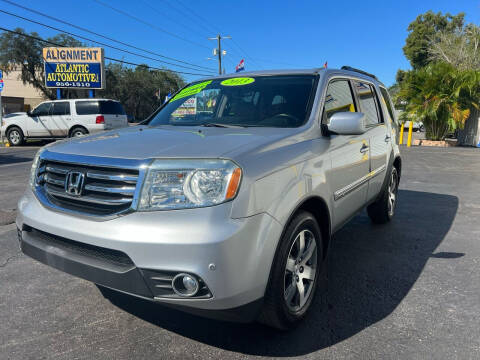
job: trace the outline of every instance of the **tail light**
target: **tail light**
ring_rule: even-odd
[[[105,119],[103,115],[100,115],[96,117],[96,124],[103,124],[105,123]]]

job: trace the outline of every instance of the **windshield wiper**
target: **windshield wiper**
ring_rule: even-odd
[[[201,126],[208,127],[212,127],[229,128],[243,128],[246,126],[234,125],[227,124],[215,123],[205,123],[200,125]]]

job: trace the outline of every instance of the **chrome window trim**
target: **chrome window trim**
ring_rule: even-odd
[[[386,165],[383,165],[378,168],[372,171],[366,175],[350,184],[338,190],[334,193],[334,200],[336,201],[342,198],[350,193],[359,187],[364,184],[372,178],[378,175],[383,172],[386,168]]]

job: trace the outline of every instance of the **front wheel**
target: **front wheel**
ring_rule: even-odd
[[[11,127],[7,132],[7,137],[8,141],[11,146],[19,146],[23,144],[24,142],[24,135],[21,129],[17,127]]]
[[[393,166],[388,179],[388,182],[380,199],[373,203],[367,207],[367,212],[373,223],[382,224],[386,223],[392,219],[394,215],[397,202],[397,197],[399,180],[398,173],[397,169]]]
[[[317,222],[311,213],[301,211],[296,215],[289,225],[280,242],[278,251],[274,260],[269,283],[265,296],[264,307],[259,319],[260,322],[278,329],[285,330],[293,327],[305,317],[314,297],[323,258],[323,250],[321,233]]]

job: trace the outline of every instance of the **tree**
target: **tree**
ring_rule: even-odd
[[[107,88],[99,93],[100,96],[119,100],[124,106],[127,113],[132,116],[138,121],[143,120],[162,104],[167,94],[175,92],[185,85],[184,80],[176,73],[167,71],[151,70],[145,65],[138,66],[134,69],[128,68],[120,64],[108,64],[106,67],[106,76]]]
[[[426,132],[426,138],[434,140],[443,140],[449,131],[463,128],[472,111],[478,110],[480,101],[480,72],[472,70],[464,71],[457,69],[450,64],[440,62],[431,64],[423,68],[408,72],[400,86],[399,96],[407,101],[406,111],[408,115],[414,116],[425,124]]]
[[[456,31],[461,31],[464,24],[464,13],[460,13],[457,15],[452,15],[447,13],[443,16],[441,12],[435,13],[429,11],[418,16],[408,27],[408,35],[405,46],[403,48],[404,53],[414,69],[418,69],[427,65],[431,62],[429,55],[429,49],[431,40],[439,32],[453,33]]]
[[[21,79],[24,84],[29,84],[40,91],[46,98],[52,99],[56,99],[55,89],[46,88],[45,83],[44,66],[42,54],[42,50],[45,44],[32,38],[13,33],[5,32],[0,35],[0,65],[4,70],[7,73],[20,67],[21,75]],[[82,43],[70,36],[62,34],[55,36],[47,40],[63,46],[82,46]],[[16,28],[15,31],[21,34],[29,35],[21,28]],[[40,38],[37,32],[31,32],[29,36]]]
[[[446,62],[462,70],[468,70],[473,69],[480,70],[480,27],[473,24],[468,24],[466,27],[458,31],[452,32],[442,31],[438,33],[431,39],[429,47],[429,57],[430,61],[441,61]]]

